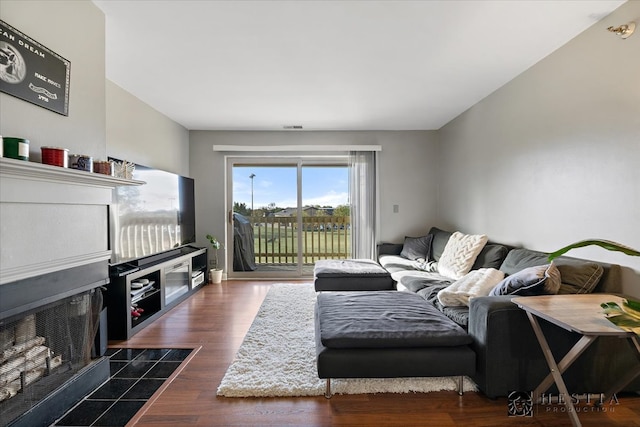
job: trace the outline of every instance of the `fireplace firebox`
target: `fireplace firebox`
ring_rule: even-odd
[[[100,289],[81,293],[47,305],[29,313],[24,313],[15,320],[11,319],[0,324],[0,424],[4,425],[10,423],[21,415],[30,411],[48,395],[90,364],[93,345],[101,309],[101,294]]]

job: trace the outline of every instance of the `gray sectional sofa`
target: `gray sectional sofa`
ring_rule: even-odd
[[[455,281],[438,273],[437,264],[452,233],[434,227],[430,230],[428,259],[416,258],[411,249],[420,248],[420,240],[412,239],[412,248],[407,248],[408,237],[403,244],[380,244],[378,257],[380,264],[391,273],[399,291],[416,293],[466,330],[472,338],[471,348],[475,352],[476,360],[475,372],[470,375],[483,393],[491,398],[506,396],[513,391],[533,391],[549,371],[526,314],[510,301],[516,295],[482,296],[470,299],[469,306],[443,306],[436,295]],[[604,393],[621,374],[640,363],[637,353],[628,340],[600,337],[571,367],[563,376],[570,393]],[[620,266],[561,256],[554,261],[560,273],[562,283],[558,293],[620,293]],[[507,277],[530,267],[548,264],[547,254],[526,249],[488,242],[477,257],[471,269],[494,268],[504,272]],[[580,336],[541,320],[543,330],[556,357],[563,355],[576,343]],[[640,391],[640,377],[624,389],[625,391]]]

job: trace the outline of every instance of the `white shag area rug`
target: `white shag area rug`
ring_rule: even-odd
[[[315,342],[314,309],[316,294],[312,284],[274,284],[267,294],[263,303],[241,345],[234,360],[222,380],[217,391],[218,395],[228,397],[319,396],[325,393],[326,380],[318,378],[315,357]],[[350,394],[428,392],[446,390],[457,390],[457,377],[432,377],[428,378],[367,379],[331,379],[331,387],[333,394]],[[464,383],[464,392],[476,390],[475,384],[465,376]]]

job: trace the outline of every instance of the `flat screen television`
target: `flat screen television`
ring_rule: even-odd
[[[173,250],[195,242],[195,187],[194,179],[137,164],[133,173],[133,179],[146,182],[139,186],[121,186],[114,189],[114,200],[109,210],[110,245],[112,253],[110,261],[112,265],[139,260]],[[108,158],[114,161],[121,161],[114,158]]]

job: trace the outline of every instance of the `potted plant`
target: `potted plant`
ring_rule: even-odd
[[[223,270],[220,268],[218,268],[218,250],[222,248],[223,244],[215,237],[207,233],[206,237],[209,241],[213,249],[212,253],[211,264],[212,268],[210,270],[210,279],[211,283],[216,284],[221,283]]]
[[[622,306],[614,302],[606,302],[601,304],[607,319],[617,326],[624,330],[640,335],[640,301],[626,298],[622,300]],[[573,243],[558,250],[550,254],[548,258],[550,261],[572,249],[593,245],[599,246],[610,251],[617,251],[622,252],[630,256],[640,256],[640,251],[621,244],[607,240],[595,239],[590,239]]]

